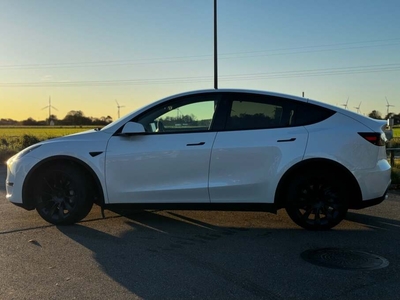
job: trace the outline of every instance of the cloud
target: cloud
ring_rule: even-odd
[[[41,77],[40,80],[41,81],[46,81],[46,82],[50,81],[54,81],[54,79],[53,75],[45,75]]]
[[[67,79],[62,79],[58,80],[52,75],[44,75],[40,78],[40,82],[46,82],[50,84],[57,83],[67,83],[71,81]]]

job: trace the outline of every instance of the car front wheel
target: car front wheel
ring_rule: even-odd
[[[35,202],[37,211],[43,219],[50,223],[58,225],[66,225],[75,223],[83,219],[91,210],[93,203],[87,192],[87,180],[80,170],[70,165],[64,164],[58,164],[41,171],[37,174],[34,191]]]
[[[302,174],[298,174],[290,181],[286,194],[286,210],[291,219],[297,224],[305,229],[314,230],[327,230],[339,224],[344,218],[348,209],[348,195],[345,183],[336,175],[332,173],[324,172],[317,170],[309,170]]]

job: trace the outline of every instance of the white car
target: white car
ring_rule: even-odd
[[[333,106],[304,98],[260,91],[221,89],[190,92],[166,98],[136,111],[102,128],[42,142],[27,148],[8,160],[6,185],[8,201],[29,210],[36,209],[45,220],[54,224],[70,224],[80,221],[89,213],[94,203],[106,208],[116,204],[131,204],[139,208],[266,211],[273,212],[284,207],[291,219],[301,227],[314,230],[325,230],[333,227],[342,221],[348,209],[358,209],[377,204],[384,200],[391,181],[391,169],[386,157],[384,129],[386,122],[376,120]]]

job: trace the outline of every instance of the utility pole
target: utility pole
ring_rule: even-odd
[[[217,0],[214,0],[214,89],[218,89],[218,64],[217,45]]]

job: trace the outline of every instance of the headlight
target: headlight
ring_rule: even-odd
[[[14,161],[21,158],[29,153],[33,151],[41,146],[41,144],[37,144],[39,145],[33,145],[21,151],[20,152],[13,156],[7,161],[7,165],[11,165]]]

